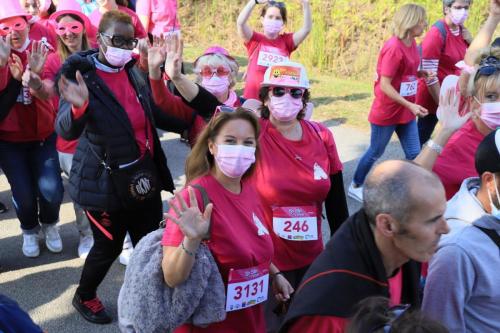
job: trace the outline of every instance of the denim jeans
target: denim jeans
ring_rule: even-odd
[[[371,135],[370,146],[360,160],[354,175],[353,181],[355,185],[359,186],[363,184],[368,173],[374,164],[383,154],[390,140],[393,133],[396,132],[401,144],[403,150],[405,154],[406,159],[412,160],[420,153],[420,145],[416,121],[414,120],[406,124],[382,126],[371,124]]]
[[[55,143],[56,135],[54,134],[43,141],[21,142],[12,142],[0,141],[0,165],[11,187],[13,203],[24,233],[31,234],[38,233],[41,224],[55,224],[59,219],[59,212],[63,197],[63,189]]]
[[[418,129],[420,141],[420,145],[423,146],[430,138],[433,132],[438,121],[436,114],[429,114],[426,116],[418,119]]]

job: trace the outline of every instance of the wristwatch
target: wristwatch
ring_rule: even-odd
[[[440,145],[436,143],[431,139],[427,141],[426,146],[433,150],[439,155],[441,154],[443,150],[443,146]]]

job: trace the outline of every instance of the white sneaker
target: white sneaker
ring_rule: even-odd
[[[86,259],[94,243],[94,240],[92,235],[86,235],[80,234],[80,236],[78,248],[78,256],[83,259]]]
[[[38,257],[40,253],[39,240],[39,238],[37,234],[23,234],[23,244],[22,248],[23,254],[27,257]]]
[[[363,201],[363,188],[362,186],[354,187],[354,183],[351,183],[351,184],[348,190],[348,196],[355,200],[356,200],[362,203]]]
[[[45,242],[47,247],[51,252],[56,253],[57,253],[61,252],[63,247],[61,238],[59,232],[58,228],[55,224],[53,225],[46,225],[42,226],[43,233],[45,234]]]
[[[131,247],[129,248],[124,248],[121,253],[119,257],[119,262],[123,265],[127,266],[129,262],[130,258],[131,254],[132,256],[133,248]]]

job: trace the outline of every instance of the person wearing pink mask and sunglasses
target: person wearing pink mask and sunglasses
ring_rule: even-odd
[[[302,4],[304,16],[304,22],[302,28],[293,33],[281,33],[287,21],[287,10],[284,2],[261,0],[249,0],[239,15],[237,21],[237,27],[239,36],[243,39],[248,55],[249,63],[246,75],[244,95],[244,99],[258,99],[260,86],[266,70],[270,65],[288,60],[292,52],[305,40],[312,28],[312,21],[310,4],[310,0],[299,0]],[[264,33],[260,33],[253,30],[247,23],[254,7],[259,4],[263,5],[260,15]]]
[[[56,110],[59,108],[59,98],[54,88],[57,74],[68,57],[75,53],[90,49],[87,32],[90,27],[90,22],[86,16],[82,13],[80,5],[74,0],[61,0],[58,5],[56,11],[50,17],[54,24],[57,35],[57,52],[48,55],[47,59],[43,64],[44,58],[40,56],[36,57],[43,63],[37,64],[37,67],[43,67],[43,71],[40,75],[30,70],[26,71],[23,76],[23,83],[30,88],[31,93],[38,98],[46,100],[51,100]],[[92,231],[84,211],[76,203],[74,205],[76,220],[76,225],[79,232],[79,237],[78,254],[80,258],[86,258],[93,244],[93,240]],[[75,152],[78,141],[67,141],[58,136],[56,146],[58,153],[60,166],[65,175],[69,178],[73,156]]]

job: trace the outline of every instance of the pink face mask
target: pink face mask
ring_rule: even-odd
[[[204,88],[214,95],[218,97],[222,96],[228,91],[230,83],[229,81],[229,77],[228,76],[224,76],[220,77],[216,75],[211,76],[213,77],[204,77],[201,84]]]
[[[481,112],[480,117],[483,122],[491,129],[495,130],[498,127],[500,127],[500,102],[494,102],[492,103],[482,103],[481,106]]]
[[[269,35],[275,35],[279,33],[282,30],[283,26],[283,21],[279,20],[271,19],[264,18],[263,23],[264,32]]]
[[[460,9],[451,8],[451,13],[450,17],[452,22],[457,25],[463,25],[463,24],[466,20],[468,17],[469,12],[468,10],[464,8]]]
[[[304,108],[303,103],[301,98],[293,98],[288,93],[283,96],[279,97],[271,96],[268,104],[268,107],[273,117],[280,121],[286,122],[297,118],[298,113]]]
[[[222,173],[228,177],[233,178],[237,178],[242,177],[245,173],[255,161],[255,154],[256,148],[242,145],[217,145],[218,150],[215,156],[215,160],[218,166]]]

